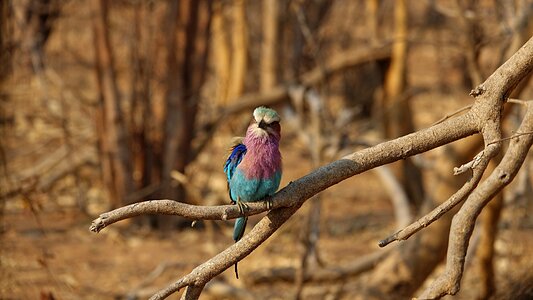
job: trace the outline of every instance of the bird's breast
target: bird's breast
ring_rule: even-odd
[[[277,154],[268,155],[248,152],[247,154],[237,168],[243,172],[247,179],[259,179],[257,180],[272,178],[277,172],[281,172],[281,156],[277,150]]]
[[[248,178],[241,169],[237,169],[237,170],[230,182],[230,190],[232,199],[239,199],[246,202],[263,200],[266,197],[274,194],[279,187],[281,176],[281,171],[276,172],[271,176],[267,178]]]

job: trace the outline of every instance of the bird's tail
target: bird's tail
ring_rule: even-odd
[[[248,217],[238,217],[236,221],[234,227],[233,238],[235,242],[239,241],[242,237],[244,234],[245,228],[247,223]]]
[[[244,234],[248,218],[249,217],[241,217],[236,220],[234,227],[233,238],[235,242],[239,241],[242,237]],[[239,280],[237,263],[235,263],[235,273],[237,280],[238,278]]]

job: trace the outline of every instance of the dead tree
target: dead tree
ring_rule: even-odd
[[[276,85],[276,75],[278,51],[278,40],[277,36],[278,30],[278,1],[274,0],[262,0],[262,6],[263,12],[262,16],[263,26],[263,36],[261,52],[260,79],[260,90],[265,92]]]
[[[60,12],[60,2],[51,0],[31,0],[25,5],[23,23],[25,35],[23,42],[24,47],[29,54],[31,61],[31,65],[35,74],[40,76],[44,69],[44,47],[52,31],[53,25],[55,21],[59,16]]]
[[[130,161],[131,154],[128,145],[128,135],[125,126],[121,104],[120,95],[117,84],[114,66],[114,55],[108,31],[108,10],[109,2],[102,0],[91,2],[93,11],[93,32],[95,52],[95,70],[99,91],[99,105],[97,127],[103,178],[112,198],[112,206],[117,207],[123,204],[126,197],[133,189],[133,182]]]
[[[211,18],[211,1],[206,0],[202,1],[172,1],[167,18],[167,27],[170,31],[167,47],[167,78],[165,99],[166,113],[164,129],[165,135],[164,141],[162,177],[163,189],[163,194],[167,197],[179,200],[184,200],[184,192],[182,188],[176,188],[172,186],[171,171],[175,170],[183,174],[191,159],[191,141],[194,136],[194,130],[200,97],[200,89],[204,82],[208,50],[209,30]]]
[[[411,101],[412,93],[407,92],[407,62],[409,47],[408,40],[408,12],[407,1],[402,0],[394,2],[394,33],[391,62],[385,76],[384,87],[384,98],[382,102],[383,119],[381,124],[384,124],[385,137],[389,139],[398,137],[413,132],[414,128],[411,105]],[[411,159],[395,162],[392,166],[394,173],[405,189],[413,206],[418,207],[422,202],[424,192],[422,185],[423,182],[421,172],[414,164]]]

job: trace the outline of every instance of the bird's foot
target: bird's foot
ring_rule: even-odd
[[[243,214],[248,210],[248,205],[245,203],[239,200],[237,202],[238,209],[239,207],[239,211],[242,215]]]
[[[266,202],[267,210],[271,210],[273,206],[273,202],[271,198],[267,199]]]

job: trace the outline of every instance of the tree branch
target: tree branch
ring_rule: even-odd
[[[476,125],[468,113],[457,118],[449,120],[433,127],[393,140],[381,143],[373,147],[361,150],[320,168],[285,187],[272,198],[273,208],[286,207],[300,205],[306,200],[325,189],[345,179],[378,166],[418,154],[476,133]],[[236,206],[229,205],[215,206],[195,206],[171,200],[152,200],[133,204],[102,214],[91,223],[90,230],[94,232],[98,232],[105,227],[115,222],[140,215],[157,214],[177,215],[195,220],[223,220],[237,218],[240,214]],[[244,214],[249,215],[257,214],[267,210],[265,203],[249,203],[249,210]]]
[[[451,227],[450,240],[448,248],[446,271],[439,277],[424,291],[420,297],[422,299],[432,299],[439,298],[447,294],[454,294],[459,290],[460,282],[462,277],[465,259],[470,237],[474,228],[476,220],[481,211],[492,198],[508,184],[512,181],[525,160],[527,154],[533,143],[533,135],[525,135],[522,137],[516,138],[511,141],[510,145],[501,162],[492,173],[467,199],[460,211],[454,216]],[[519,131],[529,131],[533,130],[533,106],[529,105],[525,116],[519,128]]]
[[[119,221],[137,216],[158,214],[165,215],[176,215],[193,220],[224,220],[233,219],[242,216],[237,206],[233,205],[207,206],[202,206],[194,205],[178,202],[174,200],[150,200],[129,205],[101,214],[97,219],[93,220],[89,231],[98,232],[109,225]],[[260,202],[250,203],[247,210],[243,215],[254,215],[268,210],[266,201]],[[282,201],[278,201],[273,204],[273,208],[283,207],[283,205],[288,206]]]
[[[202,291],[205,286],[205,284],[201,284],[203,285],[189,285],[184,293],[181,298],[183,300],[189,300],[198,299]]]
[[[483,134],[488,157],[499,150],[500,143],[490,144],[501,139],[500,117],[503,104],[512,90],[533,68],[533,37],[513,56],[472,92],[476,100],[471,110],[465,114],[446,120],[439,124],[351,154],[318,169],[286,186],[272,197],[272,202],[281,207],[272,210],[247,234],[241,240],[194,269],[188,274],[155,295],[152,299],[162,299],[186,286],[192,287],[185,292],[189,299],[197,299],[204,285],[214,277],[248,255],[267,239],[300,208],[305,201],[325,189],[350,177],[376,167],[430,150],[479,132]],[[525,135],[513,141],[502,162],[485,182],[472,192],[453,222],[448,255],[447,272],[436,281],[428,290],[430,294],[438,296],[444,293],[455,293],[458,289],[458,280],[461,276],[468,240],[476,217],[491,196],[512,180],[533,141],[533,135]],[[152,201],[146,204],[146,210],[137,210],[133,213],[127,209],[112,214],[116,220],[147,213],[175,212],[172,208],[161,207],[161,202]],[[193,213],[181,207],[180,215],[188,213],[195,218],[221,218],[224,214],[220,207],[203,207],[209,214],[200,213],[197,207]],[[533,113],[530,107],[518,132],[528,132],[533,130]],[[109,224],[102,216],[91,226],[91,230],[98,231],[98,224]],[[234,208],[226,216],[236,217]],[[466,232],[460,228],[470,228]]]
[[[490,160],[499,150],[499,145],[502,140],[500,127],[501,109],[493,109],[497,107],[502,107],[503,103],[512,90],[519,82],[523,78],[533,69],[533,38],[531,38],[521,49],[491,75],[486,81],[475,88],[470,94],[479,98],[468,113],[472,113],[477,116],[486,147],[484,151],[468,164],[465,165],[473,169],[473,178],[468,182],[445,202],[426,215],[407,227],[384,239],[379,242],[379,246],[383,247],[394,241],[406,239],[424,227],[426,227],[439,218],[445,213],[451,209],[472,192],[479,182]],[[530,130],[520,130],[519,128],[518,132],[529,132]]]
[[[379,242],[379,247],[383,247],[394,241],[406,240],[407,239],[420,230],[428,226],[454,207],[468,196],[475,188],[478,184],[491,158],[487,157],[481,161],[476,168],[472,167],[473,172],[473,176],[455,193],[446,201],[424,216],[420,218],[408,226],[400,230]]]
[[[202,286],[212,278],[248,255],[275,232],[282,224],[292,216],[305,201],[325,189],[345,179],[373,168],[414,155],[418,154],[468,136],[477,132],[477,125],[469,113],[455,118],[450,119],[438,125],[353,153],[341,159],[319,168],[307,175],[293,182],[274,195],[272,199],[275,207],[281,207],[271,211],[246,235],[239,241],[201,265],[173,284],[156,294],[161,299],[177,291],[183,287],[191,285]],[[188,205],[169,200],[143,202],[127,206],[105,214],[93,221],[90,230],[97,232],[103,227],[119,220],[143,214],[164,213],[180,215],[196,219],[221,219],[225,212],[228,218],[234,218],[239,216],[237,206],[196,206]],[[250,203],[250,214],[262,211],[263,203]]]
[[[490,159],[497,154],[501,146],[501,121],[503,105],[507,98],[520,81],[527,76],[533,69],[533,38],[531,38],[520,50],[494,72],[486,81],[475,88],[469,93],[477,99],[470,111],[476,118],[485,143],[485,149],[482,156],[478,156],[466,166],[474,168],[474,177],[468,182],[446,202],[413,224],[380,242],[380,246],[384,246],[392,241],[404,239],[408,237],[437,219],[448,210],[469,195],[465,203],[453,220],[450,232],[446,273],[437,279],[430,287],[426,289],[421,297],[425,299],[439,298],[446,294],[455,294],[459,289],[460,280],[462,276],[467,247],[477,216],[492,196],[510,182],[520,167],[523,161],[519,161],[520,155],[518,150],[510,147],[500,165],[490,176],[487,180],[474,190],[479,180]],[[527,124],[533,122],[525,117],[522,124],[517,132],[530,132],[531,128]],[[498,169],[514,159],[514,168],[506,168],[505,171]],[[525,135],[528,140],[532,139],[531,135]],[[530,148],[530,142],[525,152]],[[531,114],[531,107],[527,110]],[[509,158],[509,152],[513,154]],[[499,173],[505,175],[494,175]]]

